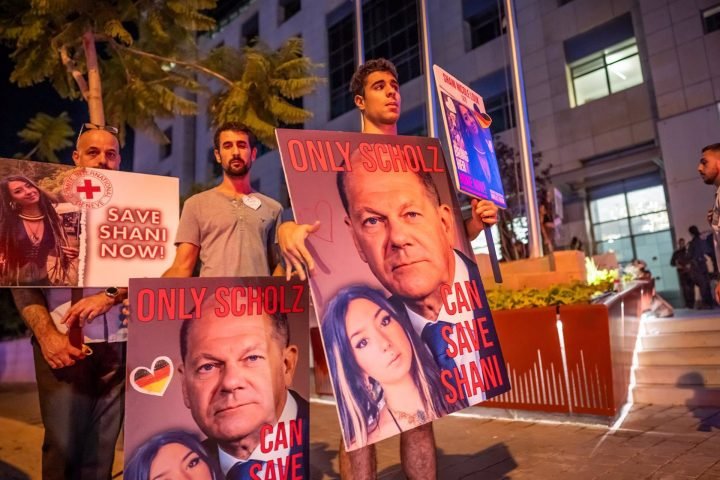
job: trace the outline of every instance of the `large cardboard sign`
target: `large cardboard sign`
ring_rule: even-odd
[[[155,478],[156,472],[170,472],[167,478],[181,478],[171,473],[186,468],[191,457],[194,471],[207,474],[193,478],[309,479],[309,335],[307,283],[270,277],[236,278],[132,279],[130,285],[132,312],[128,330],[126,411],[125,416],[125,478]]]
[[[346,447],[352,450],[415,427],[509,390],[502,354],[481,281],[437,139],[299,130],[277,130],[277,137],[296,222],[307,225],[319,221],[319,229],[308,237],[308,247],[316,262],[315,273],[309,281],[318,316]]]
[[[174,256],[174,238],[179,216],[179,184],[177,178],[105,170],[78,168],[62,165],[11,159],[0,159],[0,286],[85,287],[126,286],[130,277],[159,277],[170,265]]]
[[[434,64],[433,69],[444,120],[445,129],[449,143],[456,186],[461,192],[474,197],[490,200],[500,207],[505,208],[504,190],[498,167],[491,133],[482,97],[440,67]]]

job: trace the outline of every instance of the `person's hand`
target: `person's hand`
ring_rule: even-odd
[[[79,257],[79,249],[74,247],[62,246],[61,249],[66,259],[71,260]]]
[[[477,222],[482,226],[483,224],[490,226],[495,225],[498,220],[498,207],[492,202],[488,200],[481,200],[473,199],[471,202],[473,220]]]
[[[714,293],[715,300],[719,305],[720,303],[720,283],[719,281],[716,285]]]
[[[713,209],[709,209],[706,218],[709,225],[712,226],[713,214]]]
[[[294,222],[286,222],[280,225],[278,232],[278,243],[286,265],[286,280],[289,281],[293,274],[297,274],[300,280],[306,280],[305,268],[309,275],[313,275],[315,263],[310,253],[307,249],[305,243],[306,238],[312,233],[316,232],[320,227],[320,222],[316,221],[313,225],[305,224],[299,225]]]
[[[53,370],[73,365],[78,361],[86,357],[84,352],[70,344],[69,337],[53,329],[48,329],[42,337],[36,337],[41,349],[42,354],[45,360]]]
[[[71,306],[65,314],[60,322],[65,324],[70,328],[74,326],[82,327],[87,323],[91,322],[96,317],[107,312],[114,304],[114,299],[106,295],[104,291],[99,293],[85,297],[80,300]]]
[[[122,325],[127,327],[130,316],[130,303],[129,298],[126,298],[122,303],[121,316],[122,314]]]

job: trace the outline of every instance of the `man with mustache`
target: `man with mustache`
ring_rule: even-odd
[[[227,480],[241,480],[259,478],[309,478],[309,403],[290,388],[297,363],[298,348],[290,343],[288,318],[283,314],[254,313],[240,316],[219,316],[213,299],[204,303],[198,316],[183,323],[180,334],[180,348],[182,363],[178,369],[181,376],[184,401],[201,431],[208,437],[203,443],[209,456],[216,460]]]
[[[256,139],[247,127],[238,123],[225,123],[216,130],[214,137],[214,156],[223,169],[223,181],[216,187],[190,197],[184,205],[176,238],[177,249],[173,264],[162,276],[167,277],[192,277],[198,258],[202,263],[200,277],[239,276],[269,276],[279,266],[279,258],[274,247],[276,240],[276,231],[281,219],[282,206],[275,200],[252,190],[249,173],[257,155]]]

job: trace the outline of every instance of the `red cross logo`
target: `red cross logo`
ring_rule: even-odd
[[[93,186],[91,180],[85,178],[84,182],[84,186],[80,187],[79,185],[76,189],[78,193],[85,193],[85,195],[88,200],[92,200],[94,197],[94,192],[100,192],[101,188],[97,186]]]

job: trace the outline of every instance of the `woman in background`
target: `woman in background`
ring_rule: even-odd
[[[70,269],[72,260],[78,257],[78,249],[69,246],[67,236],[49,195],[28,178],[22,175],[11,175],[0,181],[0,279],[3,285],[70,285]],[[54,265],[48,269],[48,256],[55,257]]]
[[[414,331],[404,312],[400,315],[381,292],[364,285],[354,285],[341,290],[329,304],[322,323],[322,333],[336,395],[342,428],[347,448],[351,450],[418,426],[465,406],[447,404],[439,378],[439,370],[434,360]]]
[[[198,439],[192,434],[182,431],[168,431],[156,435],[152,437],[135,450],[125,469],[124,476],[125,480],[174,480],[178,479],[197,480],[222,480],[223,476],[218,474],[213,462],[207,454]]]
[[[501,181],[497,167],[497,162],[492,144],[492,139],[488,129],[484,129],[477,120],[477,117],[471,109],[460,103],[456,102],[459,119],[458,123],[466,148],[469,160],[471,173],[473,177],[482,181],[487,185],[488,189],[492,189],[499,193],[502,193]]]

